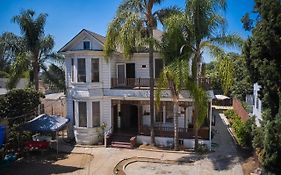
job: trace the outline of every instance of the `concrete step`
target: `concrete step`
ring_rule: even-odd
[[[128,142],[113,141],[111,144],[111,147],[118,148],[127,148],[131,149],[132,148],[130,143]]]

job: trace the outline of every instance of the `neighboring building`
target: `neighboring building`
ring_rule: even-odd
[[[260,122],[262,119],[262,103],[258,96],[258,93],[261,87],[256,83],[254,84],[253,97],[253,114],[255,117],[257,126],[260,126]]]
[[[0,95],[3,95],[7,93],[8,92],[7,87],[7,83],[9,79],[7,78],[0,78]],[[28,83],[28,80],[24,78],[20,78],[16,86],[16,89],[22,89],[26,87]]]
[[[44,96],[46,97],[42,99],[41,106],[42,108],[41,113],[43,113],[51,115],[55,115],[66,116],[66,98],[64,94],[65,93],[54,93],[52,94],[48,94]]]
[[[122,53],[116,52],[108,59],[104,58],[103,48],[105,40],[103,36],[84,29],[76,36],[58,51],[65,56],[67,97],[67,115],[74,126],[74,132],[76,137],[76,141],[80,143],[91,144],[97,143],[101,125],[106,125],[105,130],[114,134],[118,133],[131,134],[136,136],[139,143],[150,143],[149,85],[149,58],[148,53],[135,53],[130,60],[123,58]],[[155,126],[156,144],[166,146],[173,142],[173,108],[171,96],[169,90],[165,90],[162,94],[160,110],[155,113]],[[192,119],[194,101],[191,97],[188,91],[182,91],[179,102],[180,106],[179,127],[180,144],[186,147],[193,147],[193,117]],[[208,89],[209,99],[209,112],[205,123],[199,131],[199,136],[202,143],[209,144],[210,135],[209,121],[211,120],[212,98],[214,98],[213,91]],[[156,81],[160,73],[163,66],[163,62],[158,53],[154,53],[154,70]],[[202,78],[201,82],[208,86],[210,82]]]

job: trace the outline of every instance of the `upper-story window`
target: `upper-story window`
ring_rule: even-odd
[[[83,41],[83,49],[86,50],[90,50],[90,41]]]
[[[74,82],[74,60],[72,57],[71,62],[71,81]]]
[[[77,66],[78,64],[77,69],[77,81],[80,82],[86,82],[86,69],[85,58],[81,58],[77,59]]]
[[[99,58],[92,58],[91,61],[91,82],[99,82]]]
[[[159,78],[160,76],[161,71],[163,70],[163,65],[164,67],[163,62],[163,60],[161,59],[155,59],[155,78]]]

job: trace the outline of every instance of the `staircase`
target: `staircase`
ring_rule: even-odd
[[[111,147],[118,148],[122,148],[133,149],[135,147],[136,143],[136,136],[131,134],[120,134],[116,133],[118,134],[113,134],[111,137]]]

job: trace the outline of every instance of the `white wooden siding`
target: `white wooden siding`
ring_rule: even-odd
[[[76,50],[83,50],[83,41],[90,41],[90,46],[91,48],[89,49],[94,50],[102,50],[103,48],[103,47],[98,40],[97,40],[92,36],[90,36],[90,35],[86,33],[82,33],[78,40],[75,41],[77,42],[75,42],[70,46],[69,50],[75,51]]]
[[[102,124],[104,122],[106,125],[106,129],[107,129],[111,128],[112,124],[111,108],[111,99],[103,99],[101,102],[101,120]]]

